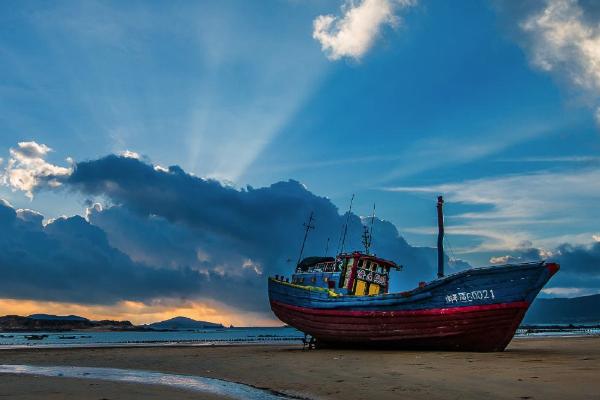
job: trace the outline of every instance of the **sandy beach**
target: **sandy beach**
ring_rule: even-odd
[[[147,347],[141,348],[34,349],[0,350],[0,364],[57,365],[106,367],[145,370],[219,378],[311,399],[463,399],[467,398],[494,399],[600,399],[600,337],[584,337],[580,338],[515,338],[504,353],[489,353],[417,352],[381,350],[319,350],[303,351],[300,346]],[[21,399],[132,399],[136,398],[215,399],[212,395],[194,393],[162,386],[109,382],[87,379],[54,378],[0,374],[0,398]]]

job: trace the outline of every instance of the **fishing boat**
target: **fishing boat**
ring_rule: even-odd
[[[559,269],[559,264],[546,262],[519,263],[468,269],[449,275],[444,275],[443,226],[443,200],[440,195],[437,202],[438,225],[438,277],[430,282],[421,282],[411,291],[389,293],[391,271],[402,269],[397,264],[369,253],[369,246],[365,246],[365,251],[342,252],[335,257],[300,257],[292,277],[277,276],[268,278],[268,287],[271,309],[281,321],[303,332],[315,341],[317,347],[366,346],[390,347],[412,349],[432,349],[466,351],[503,351],[512,339],[527,310],[542,288]],[[304,236],[301,255],[312,220],[312,214]]]

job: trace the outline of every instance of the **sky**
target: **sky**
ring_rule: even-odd
[[[577,296],[600,292],[600,23],[600,5],[592,0],[488,1],[441,2],[422,0],[275,0],[259,2],[219,1],[127,2],[95,1],[76,2],[7,1],[0,3],[0,272],[0,314],[47,312],[82,314],[90,317],[128,319],[141,324],[180,315],[237,325],[276,324],[266,299],[266,276],[291,272],[302,238],[302,222],[314,211],[316,228],[308,237],[307,254],[338,250],[341,227],[354,194],[348,247],[360,249],[360,233],[376,205],[373,251],[406,267],[394,277],[394,289],[411,288],[435,277],[436,196],[445,195],[448,272],[468,267],[542,259],[561,262],[562,268],[541,296]]]

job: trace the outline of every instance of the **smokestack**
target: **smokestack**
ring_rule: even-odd
[[[443,205],[444,201],[442,196],[438,196],[437,206],[438,226],[438,238],[437,242],[438,260],[438,273],[437,275],[439,279],[444,276],[444,257],[443,242],[444,232],[443,209]]]

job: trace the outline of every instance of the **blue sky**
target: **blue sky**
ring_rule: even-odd
[[[33,141],[53,149],[43,156],[46,163],[69,168],[68,156],[76,163],[126,151],[136,152],[145,162],[163,166],[176,165],[195,176],[213,178],[236,188],[267,186],[279,181],[298,180],[317,196],[325,196],[343,211],[354,192],[356,214],[368,215],[375,201],[379,218],[391,221],[412,245],[434,246],[435,195],[447,195],[447,220],[452,256],[483,266],[495,257],[515,256],[524,248],[535,248],[550,255],[562,244],[590,246],[600,239],[598,201],[600,197],[600,134],[596,115],[600,101],[600,31],[597,5],[587,1],[549,0],[509,6],[489,1],[446,2],[397,0],[317,1],[276,0],[267,2],[228,1],[170,2],[1,2],[0,7],[0,153],[5,168],[17,143]],[[48,218],[84,213],[89,194],[68,190],[35,190],[31,198],[5,179],[0,195],[16,208],[32,208]]]

